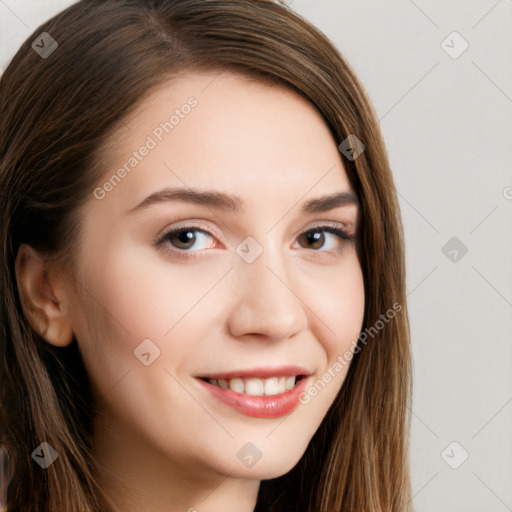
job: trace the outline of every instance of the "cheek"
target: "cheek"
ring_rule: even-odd
[[[184,321],[188,321],[190,316],[198,315],[207,316],[212,304],[209,294],[231,267],[230,262],[212,265],[192,265],[169,260],[155,251],[149,251],[145,247],[134,249],[126,248],[116,254],[115,258],[103,259],[101,267],[96,269],[95,286],[99,295],[108,309],[127,330],[139,333],[147,338],[151,335],[158,337],[166,335]]]
[[[343,384],[352,360],[353,352],[362,328],[365,306],[364,279],[358,259],[354,253],[343,262],[334,273],[331,268],[322,276],[317,276],[316,282],[320,284],[309,296],[310,302],[308,304],[314,312],[311,328],[317,340],[321,343],[325,356],[324,363],[303,393],[300,399],[307,417],[302,424],[311,427],[311,437],[318,427],[336,398]]]
[[[197,359],[200,350],[199,343],[206,335],[211,322],[207,319],[203,322],[191,322],[195,311],[187,312],[197,302],[197,311],[202,303],[197,300],[205,293],[204,286],[199,286],[195,292],[179,293],[180,282],[152,269],[156,276],[146,274],[136,264],[134,260],[126,254],[111,265],[107,256],[101,261],[105,264],[91,271],[88,281],[88,291],[83,294],[84,301],[77,323],[77,338],[88,374],[94,401],[106,421],[138,433],[152,433],[156,439],[163,439],[167,436],[182,436],[180,423],[169,420],[165,422],[159,421],[163,418],[172,418],[175,411],[179,411],[185,417],[193,417],[197,405],[181,385],[175,384],[174,375],[179,380],[192,360]],[[193,437],[193,429],[189,426],[188,433]]]
[[[314,313],[317,320],[314,324],[317,330],[314,334],[317,339],[322,341],[329,360],[347,350],[357,339],[361,331],[364,315],[365,303],[364,280],[359,262],[354,251],[335,271],[331,268],[322,269],[323,274],[316,279],[317,287],[311,287],[311,291],[308,295],[308,304]]]
[[[83,303],[79,306],[80,317],[75,318],[76,333],[86,362],[101,388],[108,389],[127,373],[142,366],[138,357],[149,353],[142,358],[156,361],[149,366],[153,369],[174,368],[178,373],[201,352],[199,344],[206,337],[218,318],[219,298],[215,292],[210,293],[230,267],[221,265],[200,270],[193,266],[170,264],[163,257],[149,255],[147,250],[124,248],[126,249],[103,253],[99,262],[91,257],[87,263],[87,278],[84,282]]]

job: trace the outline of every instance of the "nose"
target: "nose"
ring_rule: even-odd
[[[283,264],[281,256],[277,254],[271,255],[269,251],[264,251],[253,263],[248,263],[241,259],[237,260],[233,274],[234,302],[228,317],[228,327],[231,334],[238,338],[258,337],[273,341],[277,341],[288,338],[299,333],[308,327],[307,307],[302,300],[298,286],[297,280],[290,280],[287,276],[294,272]]]

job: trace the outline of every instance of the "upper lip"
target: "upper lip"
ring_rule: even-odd
[[[243,369],[226,372],[219,372],[200,375],[199,378],[214,379],[221,379],[228,380],[234,378],[263,378],[278,377],[282,376],[286,377],[293,376],[310,376],[313,372],[303,367],[295,365],[283,365],[285,366],[264,367],[260,367],[249,369]]]

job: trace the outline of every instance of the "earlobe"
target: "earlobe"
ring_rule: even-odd
[[[50,272],[50,264],[34,249],[26,244],[22,244],[19,249],[15,264],[16,279],[21,302],[27,320],[32,328],[50,344],[61,347],[69,345],[73,340],[73,333],[68,314],[64,307],[65,301],[64,289],[59,286],[58,277],[55,273]]]
[[[45,339],[52,345],[61,347],[69,345],[73,340],[73,334],[72,330],[67,322],[60,322],[54,321],[49,323],[48,327],[44,335]]]

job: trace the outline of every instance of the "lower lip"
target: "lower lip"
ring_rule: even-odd
[[[221,401],[241,413],[249,416],[263,418],[275,418],[283,416],[289,413],[296,408],[299,403],[299,397],[306,387],[307,377],[303,377],[291,390],[275,395],[257,396],[235,392],[229,389],[224,389],[200,379],[198,379],[208,392]]]

